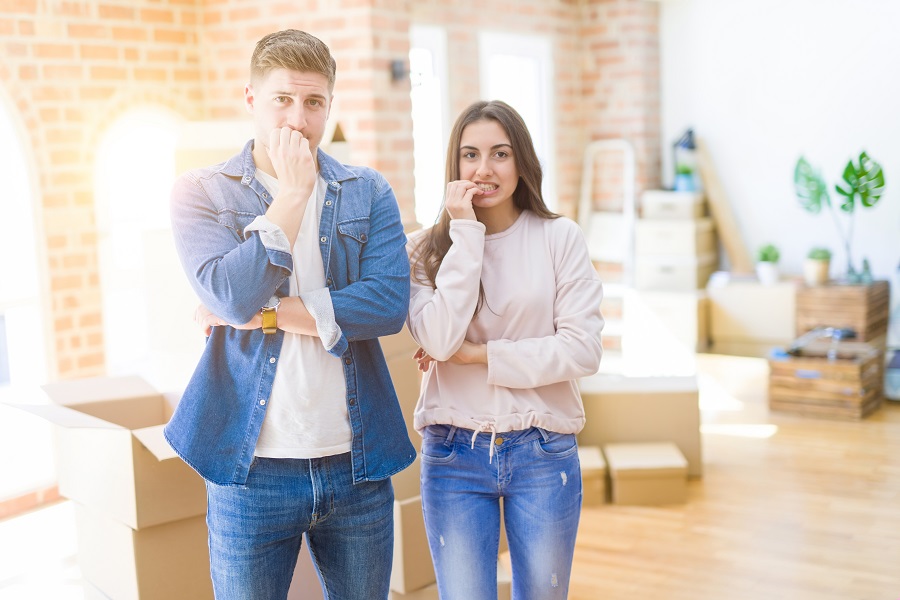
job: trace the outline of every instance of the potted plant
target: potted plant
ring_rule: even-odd
[[[835,207],[832,203],[824,180],[819,172],[815,169],[802,156],[797,162],[794,173],[795,193],[802,207],[813,214],[818,214],[824,206],[828,206],[839,234],[842,239],[847,257],[847,279],[849,283],[861,283],[872,278],[870,273],[866,271],[867,261],[863,260],[863,268],[857,270],[852,259],[851,250],[855,209],[858,203],[861,209],[874,206],[884,193],[885,187],[884,173],[879,163],[868,156],[866,152],[861,152],[856,163],[851,158],[845,167],[842,177],[843,183],[834,186],[835,191],[843,197],[839,209],[847,215],[846,227],[842,225]]]
[[[758,279],[765,285],[771,285],[777,282],[779,278],[777,263],[780,257],[780,253],[776,246],[772,244],[766,244],[759,249],[757,255],[756,271]]]
[[[822,247],[815,247],[810,250],[804,263],[804,280],[808,286],[816,286],[825,284],[829,281],[830,262],[832,254],[828,248]]]

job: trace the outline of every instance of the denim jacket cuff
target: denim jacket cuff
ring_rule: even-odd
[[[315,319],[318,334],[326,351],[331,351],[342,335],[341,329],[336,322],[329,288],[322,288],[317,290],[301,293],[300,297],[310,315]]]
[[[255,218],[244,230],[245,235],[253,231],[258,231],[263,245],[267,250],[275,250],[291,254],[291,249],[289,241],[286,235],[280,227],[271,221],[264,215],[260,215]]]

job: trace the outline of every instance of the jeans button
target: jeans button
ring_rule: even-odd
[[[495,445],[499,446],[503,444],[504,440],[502,437],[497,437],[495,440]]]

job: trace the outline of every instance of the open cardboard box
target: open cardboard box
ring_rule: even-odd
[[[140,377],[129,376],[63,381],[42,386],[47,403],[18,406],[55,424],[57,464],[60,494],[135,530],[206,514],[206,491],[203,479],[178,457],[165,440],[162,430],[173,412],[175,402],[159,392]]]
[[[135,530],[117,520],[75,502],[78,537],[79,563],[84,578],[94,590],[86,598],[110,598],[116,600],[212,600],[213,593],[210,575],[207,528],[204,515]]]

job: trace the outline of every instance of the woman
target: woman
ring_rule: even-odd
[[[582,233],[574,222],[550,212],[541,195],[542,171],[527,129],[519,113],[501,101],[475,103],[463,112],[453,127],[447,156],[445,209],[434,227],[413,238],[409,245],[412,285],[408,326],[421,348],[414,357],[425,374],[415,414],[415,427],[422,435],[422,499],[428,536],[442,600],[465,600],[495,597],[501,497],[512,564],[514,598],[566,598],[581,503],[581,481],[575,436],[584,425],[584,412],[575,379],[597,372],[601,355],[601,284],[592,266]]]

